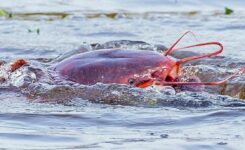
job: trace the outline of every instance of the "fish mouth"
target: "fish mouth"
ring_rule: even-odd
[[[137,77],[129,78],[127,82],[127,84],[137,87],[142,88],[144,88],[155,85],[164,85],[164,82],[175,82],[180,73],[180,66],[179,64],[175,64],[172,68],[171,66],[172,69],[164,68],[159,68],[151,73],[150,74],[138,75]]]
[[[180,65],[176,64],[170,71],[166,77],[165,80],[167,82],[172,82],[176,81],[177,77],[179,76],[181,72],[180,67]]]
[[[139,78],[141,79],[136,79],[133,85],[136,87],[143,88],[149,87],[149,86],[153,85],[154,81],[150,78]]]

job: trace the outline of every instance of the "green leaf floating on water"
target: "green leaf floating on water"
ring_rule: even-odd
[[[234,11],[231,9],[227,7],[225,7],[225,15],[229,15],[233,13]]]
[[[35,32],[38,34],[40,34],[40,29],[38,28],[34,30],[30,29],[28,29],[26,30],[30,33]]]
[[[10,13],[7,11],[3,9],[0,9],[0,17],[7,17],[12,18],[12,13]]]
[[[0,9],[0,16],[7,16],[9,14],[6,10],[2,9]]]
[[[37,34],[40,34],[40,29],[39,28],[36,30]]]

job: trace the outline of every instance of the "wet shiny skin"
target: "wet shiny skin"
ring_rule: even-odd
[[[133,79],[137,83],[136,87],[141,82],[145,82],[148,80],[154,80],[154,77],[162,78],[163,81],[174,67],[176,65],[174,61],[158,52],[147,50],[132,50],[114,49],[109,50],[101,50],[79,54],[66,59],[60,63],[57,64],[54,68],[61,76],[68,80],[74,81],[82,84],[89,85],[95,84],[99,82],[104,83],[117,83],[126,84],[130,85],[135,83],[130,83]],[[162,71],[157,75],[151,75],[157,71]]]

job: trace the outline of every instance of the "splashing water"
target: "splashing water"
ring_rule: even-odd
[[[28,0],[19,1],[14,0],[10,1],[2,1],[0,5],[0,24],[0,46],[0,59],[6,62],[1,67],[0,75],[8,80],[0,79],[0,147],[4,149],[80,149],[84,148],[107,149],[160,149],[244,149],[244,108],[244,76],[240,76],[221,86],[206,86],[203,92],[196,92],[186,91],[186,86],[181,90],[171,87],[162,88],[152,87],[143,90],[124,85],[107,85],[99,83],[92,86],[79,85],[60,79],[49,67],[53,64],[78,53],[104,48],[113,48],[155,50],[160,52],[170,45],[185,31],[190,30],[196,33],[199,41],[219,41],[224,44],[225,50],[220,56],[194,61],[183,66],[183,73],[187,76],[182,80],[190,80],[189,76],[196,76],[202,81],[210,81],[223,79],[244,65],[244,50],[243,46],[244,36],[244,2],[240,0],[231,2],[227,0],[207,1],[192,0],[174,1],[145,0],[141,1],[86,1],[67,1],[57,0],[53,1],[41,0],[32,1]],[[24,58],[29,61],[27,65],[10,74],[7,65],[19,58]],[[189,51],[177,51],[171,56],[179,58],[209,52],[205,49],[194,49]],[[191,45],[196,41],[188,36],[179,46]],[[224,14],[225,6],[235,11],[229,15]],[[85,42],[85,46],[80,45]]]

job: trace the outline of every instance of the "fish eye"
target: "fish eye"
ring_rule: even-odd
[[[131,78],[129,80],[128,78],[128,82],[130,85],[134,84],[135,80],[136,79]]]

